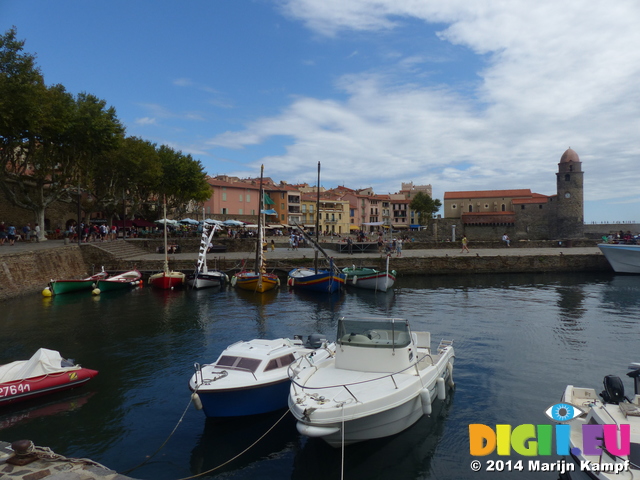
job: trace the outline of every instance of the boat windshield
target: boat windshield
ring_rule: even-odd
[[[257,359],[224,355],[217,361],[216,366],[225,368],[230,369],[249,371],[253,373],[256,371],[262,360]]]
[[[338,327],[338,344],[343,345],[372,348],[402,348],[410,345],[410,329],[407,321],[402,319],[366,319],[348,320],[343,318],[339,320]]]

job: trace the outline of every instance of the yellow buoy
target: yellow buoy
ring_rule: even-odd
[[[92,289],[92,294],[95,295],[100,295],[101,292],[100,289],[96,288],[93,291]]]
[[[47,287],[42,291],[42,295],[45,297],[51,297],[53,294],[49,287]]]

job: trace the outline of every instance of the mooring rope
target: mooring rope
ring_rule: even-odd
[[[190,399],[184,411],[179,420],[172,431],[162,444],[153,454],[148,457],[142,462],[136,466],[121,473],[127,474],[139,468],[149,462],[156,454],[162,450],[170,439],[174,434],[180,424],[183,420],[192,402],[192,396]],[[196,389],[194,393],[198,392],[196,387]]]
[[[259,438],[244,450],[225,462],[211,469],[197,474],[192,476],[181,478],[177,480],[188,480],[196,478],[210,473],[221,468],[226,465],[243,455],[253,447],[259,442],[277,426],[285,417],[289,412],[288,408],[283,415]]]

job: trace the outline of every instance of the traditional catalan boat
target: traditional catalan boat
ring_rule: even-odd
[[[129,289],[142,283],[142,276],[141,272],[135,269],[118,275],[99,280],[94,291],[96,294],[118,290]]]
[[[358,267],[354,266],[345,268],[341,271],[347,276],[346,281],[347,286],[385,292],[391,288],[394,284],[396,279],[396,270],[389,271],[389,255],[387,255],[386,264],[386,271],[381,271],[374,268]]]
[[[63,359],[58,351],[41,348],[28,360],[16,361],[0,366],[0,406],[76,387],[85,383],[97,375],[97,371],[81,367],[70,360]]]
[[[223,272],[208,269],[206,261],[206,257],[210,247],[212,238],[218,227],[216,224],[212,226],[204,222],[198,259],[195,271],[187,276],[186,282],[189,287],[194,289],[220,287],[224,285],[228,280],[227,275]]]
[[[293,372],[288,406],[296,419],[298,431],[305,436],[321,438],[334,447],[397,434],[432,412],[432,401],[446,399],[447,387],[453,387],[453,371],[454,353],[452,340],[441,340],[436,350],[431,350],[430,332],[412,332],[407,320],[392,318],[373,318],[349,319],[341,318],[338,323],[338,333],[335,357],[318,364],[316,368]]]
[[[163,267],[163,271],[152,275],[149,278],[149,283],[152,287],[165,290],[172,290],[175,288],[181,287],[185,282],[185,274],[178,271],[170,271],[168,264],[167,228],[166,213],[166,195],[163,203],[164,205],[164,255],[165,255]]]
[[[82,291],[86,291],[88,292],[95,288],[98,281],[108,277],[108,274],[103,267],[102,271],[89,277],[82,279],[73,279],[51,280],[48,286],[42,291],[42,295],[47,297],[60,294]]]
[[[287,283],[290,287],[297,289],[318,292],[324,292],[333,293],[339,291],[345,283],[346,275],[335,266],[332,258],[328,256],[319,243],[320,192],[320,162],[318,162],[317,204],[316,211],[315,240],[296,224],[306,239],[312,243],[314,247],[314,268],[295,268],[289,271]],[[323,254],[328,263],[328,268],[319,268],[318,257],[319,252]]]
[[[318,334],[310,335],[306,344],[298,335],[294,339],[280,338],[272,340],[258,339],[236,342],[225,349],[214,364],[195,365],[195,374],[190,378],[189,386],[194,395],[195,407],[201,407],[207,417],[231,417],[260,414],[286,408],[290,384],[289,376],[287,372],[288,366],[298,371],[317,365],[335,354],[335,344],[329,344],[324,336]]]
[[[272,290],[280,285],[280,281],[277,274],[267,273],[266,268],[266,260],[264,252],[265,243],[264,242],[264,219],[263,221],[264,212],[263,207],[264,203],[263,176],[264,166],[261,166],[258,225],[258,231],[256,249],[255,267],[253,271],[247,270],[243,270],[235,274],[231,281],[232,285],[242,289],[262,293]]]

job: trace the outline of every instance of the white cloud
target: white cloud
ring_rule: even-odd
[[[152,125],[156,124],[156,120],[155,118],[147,117],[142,117],[144,118],[139,118],[135,120],[135,124],[140,125]]]
[[[293,139],[282,156],[265,158],[271,177],[313,179],[313,166],[320,159],[326,182],[379,186],[380,191],[396,191],[403,180],[433,184],[436,196],[447,190],[507,188],[529,188],[540,193],[554,194],[556,166],[564,150],[570,146],[579,153],[585,170],[586,194],[589,200],[614,198],[622,192],[635,190],[640,182],[638,134],[640,130],[640,92],[636,85],[640,74],[640,4],[627,0],[614,2],[566,0],[463,1],[379,0],[292,0],[280,2],[283,11],[321,35],[335,36],[348,31],[402,30],[403,20],[410,18],[446,24],[438,34],[441,40],[484,56],[474,90],[456,91],[454,85],[405,83],[390,70],[342,76],[335,85],[349,97],[343,101],[298,97],[276,117],[256,119],[239,132],[227,132],[212,139],[209,145],[235,148],[262,143],[276,135]],[[396,60],[396,73],[429,66],[431,56],[401,55]]]

